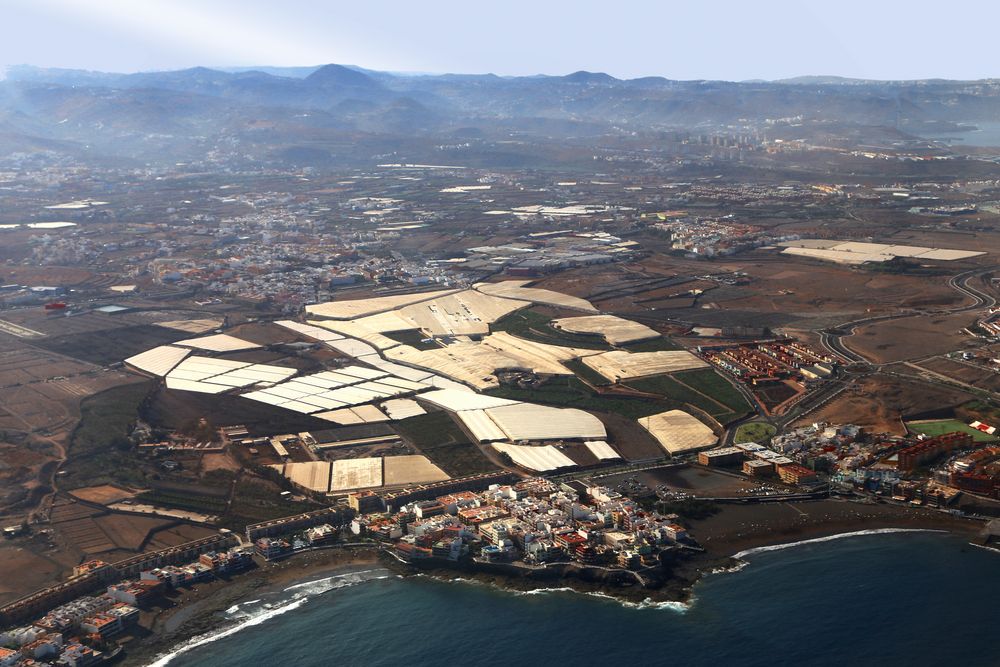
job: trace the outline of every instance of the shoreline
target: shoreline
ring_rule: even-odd
[[[149,629],[145,637],[127,643],[122,667],[144,667],[201,636],[217,634],[242,622],[221,617],[223,612],[240,603],[277,595],[293,587],[318,582],[324,579],[377,568],[403,576],[424,576],[448,583],[474,583],[514,594],[528,594],[564,591],[614,600],[629,607],[663,606],[675,608],[689,606],[694,596],[694,587],[704,577],[714,573],[739,570],[749,564],[742,558],[756,553],[845,537],[904,532],[942,532],[972,540],[984,525],[978,520],[965,519],[932,510],[831,500],[771,505],[763,513],[760,506],[724,506],[716,516],[691,522],[692,530],[706,551],[676,563],[660,587],[651,589],[583,579],[571,574],[539,578],[441,565],[423,569],[400,561],[381,552],[380,545],[306,552],[235,575],[232,580],[218,580],[175,592],[168,608],[144,613],[143,625]]]
[[[140,622],[147,630],[145,635],[125,644],[126,652],[120,663],[123,667],[143,667],[170,653],[199,636],[220,631],[239,624],[237,620],[223,618],[222,613],[240,603],[278,595],[291,587],[323,579],[382,566],[376,545],[372,547],[334,548],[302,553],[237,574],[230,579],[221,579],[201,584],[189,589],[178,589],[170,599],[170,606],[143,613]]]

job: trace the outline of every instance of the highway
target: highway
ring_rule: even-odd
[[[973,303],[953,308],[946,308],[927,313],[920,311],[912,311],[886,314],[849,321],[832,328],[820,332],[822,345],[831,353],[841,357],[851,363],[874,364],[863,356],[849,349],[844,343],[843,339],[854,334],[857,328],[877,322],[914,317],[922,315],[949,315],[990,308],[997,306],[997,299],[969,284],[972,279],[997,270],[999,267],[992,267],[969,270],[951,277],[948,282],[948,286],[971,299]]]
[[[773,424],[781,430],[797,419],[824,406],[845,391],[859,379],[878,373],[883,373],[907,379],[954,387],[956,383],[949,383],[925,376],[921,378],[886,371],[881,364],[875,363],[846,346],[844,339],[854,334],[858,328],[878,322],[915,317],[923,315],[949,315],[987,309],[997,306],[998,300],[991,295],[969,284],[973,279],[1000,269],[998,266],[969,270],[955,275],[948,280],[948,286],[972,300],[971,302],[957,307],[937,310],[932,312],[916,311],[897,312],[852,320],[818,332],[822,346],[831,354],[842,359],[855,368],[851,376],[845,377],[845,369],[839,370],[839,377],[829,380],[805,396],[783,415],[767,416],[758,408],[759,415],[752,415],[731,424],[726,433],[724,441],[727,445],[733,442],[736,430],[741,425],[750,421],[763,421]],[[739,386],[745,395],[750,392],[745,387]]]

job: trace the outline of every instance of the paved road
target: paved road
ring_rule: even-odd
[[[751,416],[734,423],[727,431],[725,439],[726,444],[732,444],[737,426],[750,421],[765,421],[778,427],[779,431],[792,422],[830,402],[858,380],[877,372],[905,377],[894,372],[886,371],[881,364],[875,363],[846,346],[844,339],[854,334],[858,328],[877,322],[915,317],[930,314],[923,311],[906,311],[856,319],[819,332],[822,345],[829,353],[846,361],[853,367],[853,375],[845,377],[841,370],[841,377],[826,382],[808,394],[785,414],[773,418],[762,414]],[[955,275],[948,280],[949,287],[968,297],[972,302],[957,307],[935,310],[932,315],[950,315],[995,307],[999,303],[995,297],[970,284],[973,279],[1000,269],[994,266],[969,270]],[[905,376],[909,380],[921,380],[930,384],[955,386],[956,385],[925,376],[921,378]]]

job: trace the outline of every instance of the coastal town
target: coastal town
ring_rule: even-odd
[[[1000,184],[996,150],[941,141],[906,124],[859,124],[789,109],[737,118],[698,119],[686,129],[642,118],[550,117],[549,98],[528,117],[461,115],[441,126],[418,107],[494,83],[408,78],[327,65],[302,80],[262,73],[246,79],[207,70],[149,84],[166,95],[194,75],[198,94],[263,80],[285,95],[277,106],[231,108],[232,125],[169,126],[157,135],[133,117],[86,132],[87,151],[67,151],[64,136],[0,156],[0,666],[144,664],[197,634],[233,624],[244,604],[266,604],[311,582],[375,567],[405,579],[476,582],[504,591],[568,590],[630,605],[692,605],[699,580],[742,567],[754,550],[874,531],[943,531],[987,551],[1000,549]],[[12,73],[12,84],[48,94],[92,95],[90,79],[29,69]],[[554,89],[559,103],[634,85],[584,79],[515,82]],[[823,89],[846,106],[873,83]],[[110,76],[101,85],[128,99],[146,89]],[[971,92],[942,84],[923,93],[945,101]],[[46,120],[71,137],[85,121],[61,117]],[[344,76],[363,103],[322,82]],[[648,81],[643,95],[669,95]],[[63,91],[62,77],[85,79]],[[328,106],[348,115],[333,124]]]

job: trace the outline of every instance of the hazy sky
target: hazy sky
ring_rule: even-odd
[[[1000,7],[986,0],[937,2],[926,0],[837,0],[820,3],[807,0],[575,0],[501,0],[495,3],[472,0],[356,0],[349,2],[310,0],[0,0],[0,65],[23,64],[123,72],[205,66],[353,64],[375,69],[399,71],[517,74],[563,74],[582,69],[607,72],[618,77],[657,75],[678,79],[771,79],[813,74],[888,79],[937,77],[969,79],[1000,76],[995,34]]]

